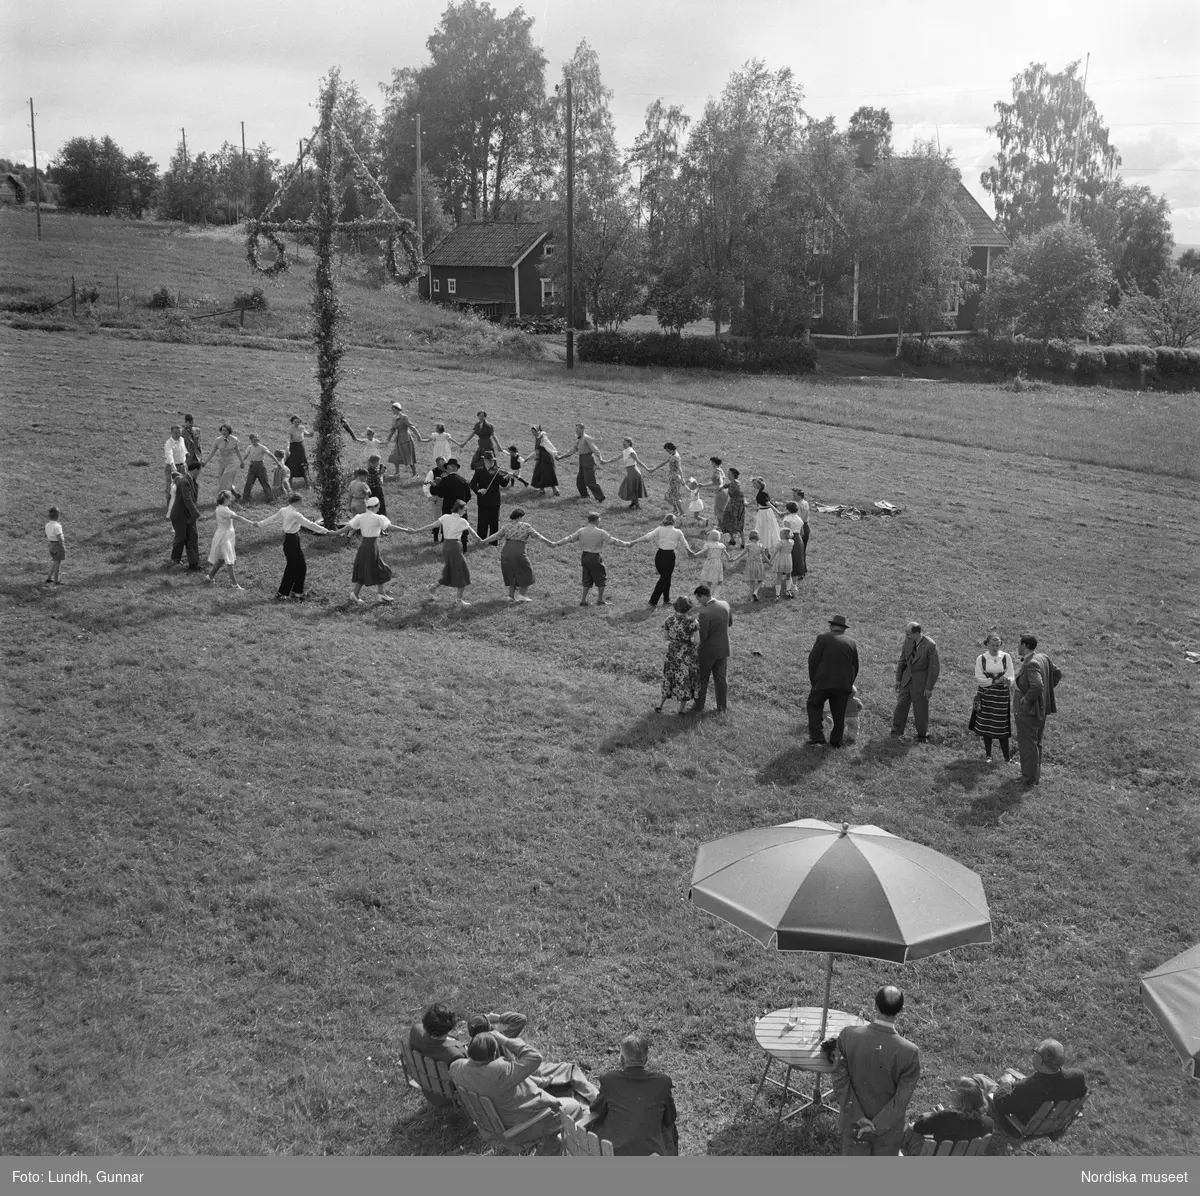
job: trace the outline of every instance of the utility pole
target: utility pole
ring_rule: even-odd
[[[245,128],[244,121],[240,121],[243,164],[243,201],[248,200],[249,187],[248,168],[245,140]],[[248,203],[243,202],[243,209],[248,211]]]
[[[568,369],[574,369],[573,236],[574,162],[574,145],[572,83],[569,75],[566,80],[567,221],[566,308],[566,365]]]
[[[418,112],[415,117],[416,125],[416,197],[418,244],[417,248],[418,264],[423,263],[424,257],[422,179],[422,145],[421,116]]]
[[[1077,119],[1077,126],[1072,158],[1070,175],[1066,221],[1069,225],[1071,219],[1075,186],[1075,174],[1080,141],[1082,130],[1088,69],[1090,65],[1090,51],[1085,62],[1085,70]]]
[[[188,223],[188,205],[187,201],[188,195],[188,163],[186,141],[186,130],[181,127],[183,160],[183,211],[184,221]]]
[[[34,122],[34,112],[33,99],[31,96],[29,101],[30,109],[30,125],[32,138],[35,203],[37,230],[37,240],[41,242],[40,197],[40,189],[38,179],[36,143],[36,134]]]

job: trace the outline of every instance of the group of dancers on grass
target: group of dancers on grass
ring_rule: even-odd
[[[749,505],[738,472],[713,455],[707,481],[686,477],[676,444],[665,441],[662,461],[648,466],[627,436],[618,455],[607,458],[582,422],[575,426],[575,444],[565,452],[556,449],[542,425],[533,425],[532,478],[521,476],[527,462],[514,443],[503,449],[495,426],[481,410],[469,435],[458,441],[440,422],[427,438],[396,402],[392,403],[392,427],[382,441],[371,427],[360,436],[345,422],[346,434],[369,449],[365,466],[355,470],[348,488],[349,520],[333,530],[301,514],[298,486],[308,484],[309,466],[305,441],[314,435],[295,414],[289,418],[289,451],[272,450],[251,433],[245,455],[227,423],[207,459],[201,456],[199,435],[191,415],[173,429],[165,447],[169,516],[177,531],[171,559],[180,564],[186,550],[190,568],[199,569],[194,547],[199,471],[215,458],[219,466],[216,526],[205,576],[210,582],[226,567],[237,589],[235,524],[281,528],[284,533],[285,574],[276,597],[280,600],[302,600],[306,570],[299,531],[359,537],[352,579],[352,601],[362,603],[362,589],[374,586],[382,603],[393,599],[383,590],[393,573],[378,551],[380,538],[392,530],[404,534],[430,533],[442,546],[442,575],[430,588],[430,600],[443,587],[453,590],[457,605],[470,606],[464,595],[471,579],[464,552],[472,539],[482,545],[499,545],[502,576],[510,603],[527,602],[534,579],[527,549],[532,540],[555,548],[575,541],[581,545],[581,605],[588,605],[591,588],[597,589],[597,605],[606,605],[607,572],[602,555],[606,547],[653,542],[658,579],[648,605],[669,604],[672,575],[681,555],[703,558],[701,581],[716,594],[725,583],[725,568],[744,559],[750,599],[756,602],[772,590],[777,598],[792,598],[807,569],[810,506],[798,488],[787,503],[773,502],[761,477],[751,477],[752,498]],[[576,488],[581,499],[607,502],[596,471],[619,460],[625,471],[617,496],[635,510],[648,496],[645,477],[665,468],[667,511],[660,525],[631,540],[617,539],[601,526],[601,513],[593,510],[584,526],[562,539],[549,539],[528,522],[523,507],[514,509],[503,529],[498,525],[502,490],[521,484],[538,497],[559,496],[558,462],[577,457]],[[424,479],[424,493],[441,504],[440,515],[420,527],[404,527],[388,519],[382,452],[390,448],[391,477],[417,476],[416,444],[430,443],[434,463]],[[238,466],[247,468],[242,500],[249,503],[256,481],[270,498],[287,498],[287,506],[265,520],[253,521],[234,508]],[[468,481],[454,452],[475,442]],[[690,522],[705,538],[693,549],[683,528]],[[477,525],[473,529],[465,517],[471,498],[477,505]],[[268,453],[275,462],[275,476],[268,480],[263,462]],[[706,511],[705,491],[711,491],[711,512]],[[748,529],[748,504],[754,512]]]

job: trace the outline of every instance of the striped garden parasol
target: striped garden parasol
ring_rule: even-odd
[[[1184,1070],[1194,1078],[1200,1078],[1200,943],[1140,977],[1140,985],[1143,1001],[1153,1014],[1183,1061]]]

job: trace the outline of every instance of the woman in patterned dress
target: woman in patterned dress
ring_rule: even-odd
[[[668,454],[664,461],[650,469],[651,473],[664,466],[668,467],[668,479],[665,499],[677,516],[682,517],[684,513],[684,490],[681,458],[674,443],[669,441],[663,444],[664,451]]]
[[[511,512],[509,524],[482,541],[483,545],[495,542],[502,543],[500,562],[503,582],[508,589],[509,604],[533,602],[526,592],[534,583],[534,577],[526,552],[527,542],[533,538],[549,545],[555,544],[525,521],[525,511],[518,507]]]
[[[692,605],[688,598],[680,596],[674,602],[675,613],[665,620],[663,627],[668,646],[663,669],[661,700],[655,710],[660,713],[668,699],[675,698],[679,703],[679,713],[683,714],[695,699],[698,677],[698,620],[689,613]]]
[[[722,512],[719,527],[723,535],[729,536],[731,545],[734,535],[738,537],[740,547],[745,548],[745,521],[746,507],[744,494],[740,486],[740,474],[736,468],[730,468],[724,488],[728,497],[727,502]]]

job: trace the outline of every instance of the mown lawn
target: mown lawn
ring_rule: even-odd
[[[1039,1037],[1059,1036],[1093,1088],[1084,1120],[1054,1151],[1195,1154],[1198,1095],[1137,995],[1137,974],[1200,939],[1200,823],[1195,800],[1195,676],[1182,651],[1197,644],[1195,430],[1184,396],[1141,398],[1095,390],[1012,395],[998,388],[714,379],[459,361],[363,348],[348,355],[343,395],[351,424],[380,423],[398,392],[424,431],[439,418],[461,437],[483,405],[507,441],[542,420],[561,449],[583,415],[609,453],[629,433],[652,462],[663,438],[678,442],[691,473],[714,451],[781,494],[800,484],[818,501],[898,503],[900,517],[852,522],[816,515],[801,600],[752,608],[735,573],[730,715],[696,721],[655,716],[663,615],[644,606],[654,578],[650,548],[610,552],[612,608],[579,610],[576,552],[534,546],[535,604],[508,609],[492,553],[473,550],[470,610],[420,604],[438,561],[425,539],[390,538],[394,607],[349,605],[350,546],[309,543],[311,604],[270,606],[282,564],[277,535],[238,530],[245,595],[170,571],[159,459],[167,425],[187,408],[210,437],[224,419],[273,443],[314,392],[311,361],[303,354],[0,329],[4,577],[6,997],[11,1063],[0,1123],[6,1153],[450,1153],[480,1149],[466,1125],[422,1112],[398,1081],[398,1044],[424,1003],[440,996],[462,1009],[521,1008],[546,1055],[611,1066],[619,1036],[637,1024],[653,1037],[653,1060],[676,1077],[685,1153],[754,1153],[768,1149],[767,1113],[745,1109],[761,1069],[750,1018],[793,999],[820,1003],[821,959],[773,955],[685,903],[697,844],[751,826],[807,816],[875,823],[946,852],[982,873],[994,916],[995,943],[906,967],[840,959],[834,1004],[856,1010],[892,978],[909,992],[903,1027],[921,1046],[924,1076],[913,1109],[937,1102],[958,1073],[1021,1064]],[[1041,788],[1029,795],[965,733],[978,640],[996,624],[1012,649],[1021,630],[1034,628],[1066,673]],[[847,614],[863,660],[864,738],[841,757],[802,748],[807,648],[835,610]],[[929,748],[886,738],[893,664],[905,620],[919,616],[940,644],[943,664]],[[59,504],[70,550],[59,589],[43,588],[45,507]],[[534,525],[553,537],[579,526],[585,506],[567,498],[528,503]],[[430,506],[412,486],[391,487],[388,507],[401,522],[425,522]],[[604,521],[618,537],[649,528],[656,506],[637,519],[611,502]],[[783,1153],[833,1149],[797,1126],[775,1143]]]

